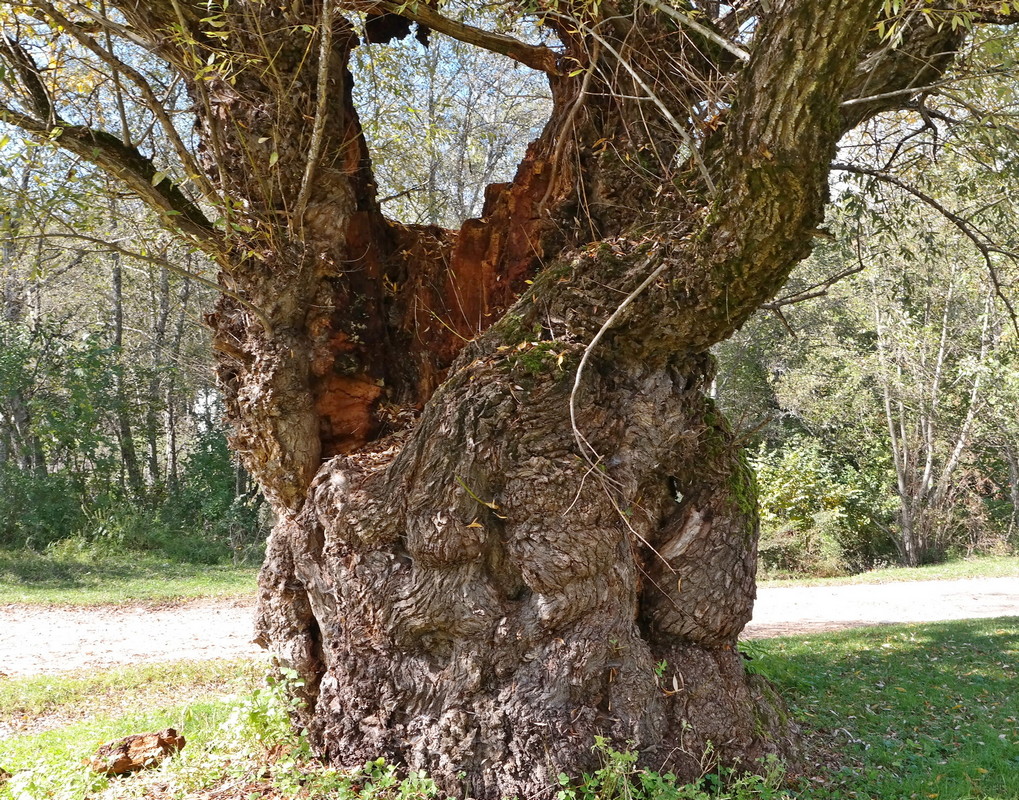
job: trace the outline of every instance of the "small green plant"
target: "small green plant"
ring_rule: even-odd
[[[594,749],[602,759],[602,766],[592,774],[585,774],[578,779],[572,779],[563,772],[558,776],[559,786],[555,800],[773,800],[792,797],[780,788],[785,776],[784,767],[778,759],[772,757],[762,764],[760,774],[752,773],[743,774],[727,770],[718,770],[706,773],[699,782],[681,784],[674,774],[656,772],[638,767],[639,754],[631,750],[621,751],[612,747],[605,737],[596,737]],[[710,746],[703,763],[713,763]]]
[[[267,751],[278,746],[286,746],[297,755],[305,757],[311,752],[303,731],[295,732],[292,715],[302,707],[303,702],[298,696],[298,691],[305,685],[295,670],[288,668],[278,668],[276,674],[268,676],[265,686],[254,690],[240,701],[223,726],[223,731],[231,737],[252,742]]]

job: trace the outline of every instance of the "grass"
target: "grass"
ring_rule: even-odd
[[[801,724],[821,733],[812,737],[809,750],[817,762],[834,762],[834,772],[807,774],[798,794],[805,798],[863,798],[935,800],[977,800],[983,798],[1019,798],[1019,663],[1019,617],[930,624],[886,626],[815,636],[790,637],[754,643],[754,667],[777,682]]]
[[[257,569],[251,566],[213,565],[182,563],[147,553],[83,547],[65,547],[42,553],[26,550],[0,550],[0,604],[18,603],[66,606],[87,606],[215,597],[225,598],[250,596],[255,592]]]
[[[104,716],[112,716],[114,712],[125,713],[140,707],[160,708],[170,697],[175,705],[190,699],[244,690],[256,683],[264,669],[256,659],[212,660],[149,664],[116,668],[109,671],[47,675],[5,679],[0,682],[0,739],[11,732],[40,732],[90,718],[101,709]]]
[[[877,569],[854,575],[820,578],[793,576],[769,577],[763,575],[758,585],[769,587],[874,584],[904,581],[937,580],[949,580],[973,578],[1008,577],[1019,576],[1019,556],[982,556],[978,557],[954,559],[940,564],[929,565],[916,568],[892,567]]]
[[[1019,784],[1019,617],[955,622],[874,627],[818,636],[800,636],[746,643],[753,657],[748,665],[776,682],[805,731],[806,758],[793,772],[790,792],[778,792],[759,781],[723,789],[732,800],[792,798],[815,800],[1018,800]],[[0,708],[8,717],[41,715],[71,721],[56,730],[24,733],[0,742],[0,767],[22,772],[0,791],[0,800],[33,800],[46,797],[75,800],[101,792],[104,800],[182,797],[198,788],[216,786],[216,796],[235,798],[344,798],[348,800],[437,797],[419,775],[413,791],[398,782],[388,767],[372,765],[372,775],[353,778],[314,766],[305,759],[306,751],[287,731],[286,710],[278,689],[259,688],[258,671],[250,662],[124,668],[102,675],[21,679],[0,683]],[[185,750],[158,770],[111,782],[89,776],[80,763],[103,739],[174,726],[189,739]],[[633,778],[634,800],[709,800],[700,787],[663,790],[659,778],[633,772],[624,754],[607,765]],[[611,800],[606,788],[614,779],[573,794],[560,792],[566,800]],[[123,710],[142,705],[153,709],[143,714]],[[241,691],[240,700],[222,696],[227,691]]]
[[[105,741],[136,733],[174,727],[187,738],[187,746],[173,766],[175,785],[198,784],[218,774],[211,753],[222,749],[223,727],[238,707],[238,697],[251,692],[260,682],[265,668],[256,661],[227,661],[219,662],[189,662],[122,668],[103,673],[11,679],[0,682],[0,732],[28,728],[32,731],[0,739],[0,766],[16,775],[7,785],[0,785],[0,798],[82,798],[109,787],[110,780],[92,774],[81,763]],[[156,770],[149,778],[166,770]],[[139,796],[150,796],[148,789]]]

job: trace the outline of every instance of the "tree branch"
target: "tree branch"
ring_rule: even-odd
[[[151,161],[113,135],[84,126],[70,125],[58,119],[55,127],[6,106],[0,103],[0,120],[20,128],[37,140],[53,143],[95,165],[122,181],[144,202],[157,212],[165,225],[190,237],[201,248],[214,256],[223,254],[222,238],[201,210],[168,178],[156,181],[157,171]]]
[[[92,20],[97,28],[115,34],[123,39],[147,50],[151,48],[151,43],[132,30],[111,20],[99,12],[79,3],[72,3],[71,8]],[[80,29],[84,30],[83,26],[77,25]]]
[[[112,69],[127,76],[141,93],[146,108],[155,115],[183,166],[189,179],[194,181],[203,195],[211,199],[217,199],[217,193],[181,139],[163,103],[156,95],[148,81],[135,69],[118,58],[110,51],[102,47],[92,38],[62,14],[47,0],[33,0],[35,5],[55,23],[64,29],[86,48]]]
[[[914,18],[904,21],[901,41],[896,47],[890,41],[875,40],[858,67],[856,77],[843,99],[844,130],[848,131],[879,113],[899,108],[926,87],[940,82],[945,72],[953,63],[969,31],[963,26],[954,27],[948,24],[933,27],[918,13]]]
[[[681,12],[672,6],[658,0],[644,0],[649,6],[665,14],[680,24],[690,29],[702,37],[728,52],[741,61],[746,62],[750,60],[750,55],[747,51],[730,41],[725,37],[699,22],[689,15]]]
[[[987,268],[996,295],[1002,300],[1015,330],[1019,335],[1019,318],[1010,300],[1005,294],[992,258],[992,254],[1000,254],[1019,262],[1019,253],[996,246],[980,229],[964,218],[950,210],[934,198],[894,175],[888,173],[848,164],[832,164],[833,169],[849,173],[870,177],[895,186],[901,189],[935,210],[969,239],[981,254]]]
[[[317,92],[315,117],[312,132],[309,152],[293,215],[292,226],[297,229],[303,229],[303,221],[310,197],[312,185],[322,152],[326,123],[328,112],[330,63],[332,58],[333,0],[323,0],[322,15],[319,33],[319,57],[316,92]]]
[[[546,47],[527,44],[515,38],[503,34],[491,32],[449,19],[422,2],[403,3],[386,0],[375,4],[371,7],[372,12],[396,14],[458,40],[508,57],[536,70],[553,75],[559,75],[556,52]]]
[[[27,95],[29,106],[37,116],[55,124],[57,119],[55,110],[49,92],[42,79],[38,66],[19,42],[4,35],[0,40],[0,54],[11,66],[17,74]]]
[[[782,307],[825,296],[830,288],[838,282],[852,275],[861,272],[866,266],[861,263],[856,266],[848,268],[820,282],[767,303],[762,304],[761,308],[775,312],[788,327],[780,311]]]

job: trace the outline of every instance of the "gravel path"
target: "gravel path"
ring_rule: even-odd
[[[874,624],[937,621],[1008,616],[1019,616],[1019,577],[1004,577],[859,585],[759,588],[754,617],[743,633],[745,637],[754,638],[837,630]]]
[[[14,676],[100,669],[126,664],[192,659],[235,658],[257,655],[263,651],[253,644],[253,600],[203,600],[155,606],[141,605],[80,608],[51,608],[27,605],[0,605],[0,675]]]
[[[263,652],[251,643],[253,604],[247,600],[206,600],[171,605],[86,608],[44,608],[20,605],[0,606],[0,677],[99,669],[130,663],[253,656]],[[839,629],[871,624],[1019,615],[1019,577],[818,587],[760,588],[754,618],[744,634],[753,638]]]

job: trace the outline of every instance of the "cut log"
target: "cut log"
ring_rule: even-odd
[[[185,744],[184,737],[178,735],[175,729],[169,728],[156,733],[137,734],[103,744],[89,761],[89,766],[96,772],[110,776],[124,774],[158,765],[162,760],[183,748]]]

